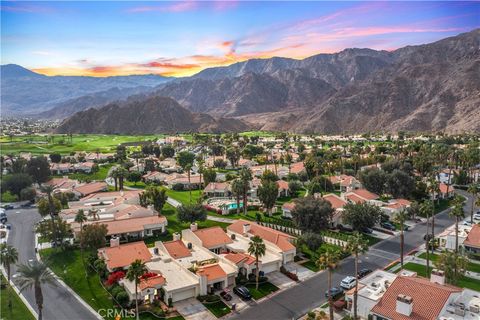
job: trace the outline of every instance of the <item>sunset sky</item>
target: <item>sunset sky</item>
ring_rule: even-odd
[[[427,43],[480,27],[480,2],[280,2],[228,1],[214,2],[198,1],[176,2],[16,2],[1,1],[1,64],[14,63],[47,75],[82,75],[101,76],[154,73],[170,76],[184,76],[193,74],[207,67],[226,65],[252,58],[265,58],[275,56],[302,58],[319,53],[334,53],[350,47],[366,47],[377,49],[392,50],[406,45]]]

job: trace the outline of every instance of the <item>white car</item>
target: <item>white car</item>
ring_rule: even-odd
[[[340,286],[345,289],[348,290],[354,288],[356,284],[356,278],[352,276],[347,276],[341,281]]]
[[[473,215],[473,218],[476,220],[480,220],[480,213],[477,213]]]

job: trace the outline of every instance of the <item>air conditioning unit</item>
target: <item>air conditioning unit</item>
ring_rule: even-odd
[[[189,242],[187,245],[187,247],[190,251],[191,250],[193,246],[192,243]]]
[[[480,313],[480,306],[478,305],[470,305],[469,307],[469,311],[475,313]]]
[[[155,255],[158,255],[159,253],[159,249],[155,247],[154,250],[153,249]]]
[[[236,235],[234,234],[232,234],[231,237],[232,240],[235,240],[236,239]]]

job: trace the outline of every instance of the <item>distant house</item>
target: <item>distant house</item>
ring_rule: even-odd
[[[282,205],[282,216],[286,218],[292,218],[292,211],[294,210],[295,206],[295,202],[287,202]]]
[[[227,182],[211,182],[206,186],[204,190],[204,194],[208,197],[229,197],[231,194],[230,188],[230,184]]]
[[[165,183],[170,187],[179,184],[183,186],[183,189],[187,190],[192,189],[199,189],[201,184],[200,175],[195,175],[191,174],[189,179],[187,174],[174,174],[167,177],[166,176]]]
[[[93,162],[82,162],[75,164],[75,170],[78,172],[88,173],[92,173],[93,171],[93,169],[96,164]]]
[[[78,186],[73,189],[74,193],[79,197],[84,197],[91,194],[100,192],[105,191],[107,191],[108,187],[107,183],[103,182],[91,182],[93,183],[89,183]]]
[[[53,174],[58,175],[68,174],[74,171],[74,167],[72,164],[68,163],[51,163],[50,165],[50,169]]]
[[[277,182],[278,188],[278,197],[288,197],[289,195],[289,185],[287,181],[282,180],[278,180]]]
[[[390,218],[393,218],[396,214],[405,209],[408,209],[411,205],[411,201],[404,199],[395,199],[391,200],[386,204],[381,207],[382,211],[387,214]]]
[[[147,262],[151,260],[152,256],[150,252],[147,247],[143,241],[121,244],[120,243],[118,238],[112,238],[110,241],[110,247],[106,247],[98,249],[98,256],[104,260],[106,264],[107,268],[111,272],[120,269],[128,269],[131,263],[138,259],[143,262]]]
[[[146,183],[152,183],[157,182],[155,183],[160,183],[164,182],[168,175],[164,173],[156,171],[152,171],[142,176],[142,180]]]
[[[334,186],[341,192],[348,192],[353,190],[360,189],[362,186],[360,182],[354,177],[353,176],[345,175],[340,175],[328,177]]]
[[[463,245],[466,251],[472,253],[479,254],[480,252],[480,226],[479,224],[475,224],[472,228],[468,234],[468,235],[463,243]]]
[[[322,197],[322,198],[330,203],[332,207],[335,211],[332,217],[332,226],[334,227],[341,223],[342,215],[344,210],[343,208],[347,203],[347,201],[338,196],[334,194],[327,194]]]
[[[373,204],[377,204],[377,199],[379,199],[378,195],[369,191],[365,189],[357,189],[342,194],[342,198],[349,202],[360,204],[366,202]]]
[[[290,172],[293,174],[298,174],[305,171],[305,167],[303,162],[297,162],[290,165]]]

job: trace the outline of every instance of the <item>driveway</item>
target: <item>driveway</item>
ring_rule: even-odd
[[[195,298],[192,298],[185,300],[174,303],[174,306],[177,310],[185,319],[190,320],[214,320],[217,318],[211,314],[202,303]]]
[[[36,260],[34,245],[34,224],[41,219],[36,208],[31,209],[21,209],[7,210],[8,223],[12,224],[12,229],[9,234],[8,243],[17,249],[19,256],[18,263],[22,264],[26,263],[30,260]],[[64,287],[57,283],[59,286],[53,287],[46,285],[42,286],[42,291],[44,296],[43,317],[47,320],[63,320],[68,319],[83,320],[98,319],[86,308],[70,293]],[[25,290],[23,294],[34,310],[37,310],[33,290]],[[16,266],[12,266],[12,275],[16,274]]]

